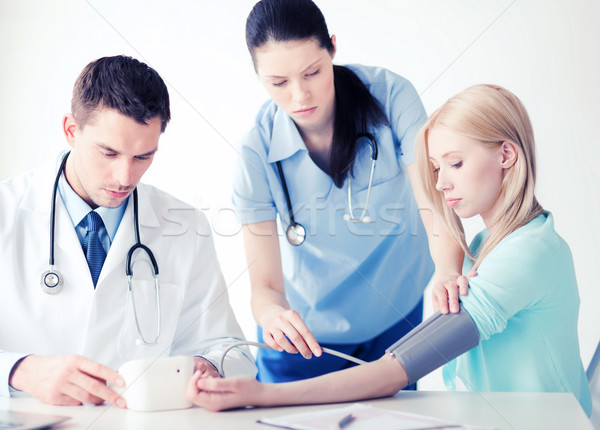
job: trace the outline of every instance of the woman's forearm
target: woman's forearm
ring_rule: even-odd
[[[245,250],[252,291],[251,304],[253,315],[259,325],[262,318],[265,313],[289,309],[289,305],[286,299],[285,294],[280,251],[277,233],[277,227],[275,221],[268,221],[243,226]]]
[[[408,378],[404,369],[398,360],[387,354],[376,361],[305,380],[286,383],[270,384],[263,384],[257,404],[266,405],[311,404],[352,401],[361,399],[383,397],[393,395],[408,384]]]
[[[462,266],[464,259],[464,251],[450,235],[442,225],[438,232],[431,232],[428,237],[431,258],[434,262],[436,272],[441,273],[454,273],[461,274]]]
[[[251,306],[252,312],[256,322],[260,325],[262,317],[269,313],[288,309],[290,308],[284,293],[262,285],[260,286],[252,286]]]

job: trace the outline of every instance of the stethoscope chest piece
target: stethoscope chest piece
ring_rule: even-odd
[[[294,222],[288,226],[286,232],[286,236],[289,243],[295,246],[301,245],[305,240],[306,236],[306,232],[304,227],[300,224]]]
[[[64,277],[53,267],[43,273],[41,277],[40,284],[41,287],[44,292],[50,294],[55,294],[61,291],[63,287],[64,283]]]
[[[161,319],[160,306],[159,282],[158,278],[159,272],[158,265],[155,257],[150,249],[141,243],[139,230],[138,207],[138,200],[137,187],[132,191],[133,199],[133,215],[135,239],[136,243],[130,248],[126,256],[126,265],[125,270],[128,283],[128,290],[131,294],[134,316],[136,325],[140,339],[136,340],[136,345],[156,345],[160,336]],[[139,249],[146,252],[150,260],[154,278],[157,308],[157,326],[155,338],[150,341],[146,340],[142,333],[138,318],[137,311],[132,290],[133,279],[132,262],[134,252]],[[41,274],[40,285],[43,291],[48,294],[57,294],[62,290],[64,283],[64,276],[54,267],[54,235],[56,204],[56,196],[59,184],[60,177],[64,171],[67,159],[70,153],[67,153],[62,160],[55,179],[52,192],[52,198],[50,214],[50,234],[49,269]]]

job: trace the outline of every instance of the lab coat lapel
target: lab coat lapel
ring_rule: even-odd
[[[57,192],[55,203],[55,242],[54,246],[55,258],[55,264],[58,270],[62,272],[65,277],[65,288],[79,288],[81,283],[85,283],[84,287],[93,292],[92,280],[82,248],[70,218],[59,194]],[[56,167],[53,163],[36,172],[30,185],[25,192],[20,205],[21,209],[43,214],[46,220],[49,232],[50,224],[51,200],[56,173]],[[49,240],[49,233],[39,240],[43,245],[39,252],[48,252]]]
[[[145,240],[144,232],[142,227],[156,229],[160,228],[160,224],[159,220],[160,214],[156,212],[152,204],[151,198],[151,194],[157,190],[147,185],[141,184],[138,186],[139,208],[139,219],[141,240],[144,244]]]
[[[55,238],[55,245],[57,248],[55,255],[60,249],[66,256],[68,254],[70,270],[77,273],[77,279],[81,281],[85,280],[86,285],[93,292],[93,284],[90,273],[84,253],[74,228],[73,224],[61,198],[57,194],[56,203]],[[56,255],[56,260],[57,268],[66,263],[61,262]]]
[[[49,164],[35,173],[29,186],[25,191],[19,206],[22,209],[35,212],[39,212],[49,214],[54,180],[55,180],[56,173]],[[58,195],[56,200],[59,200]]]

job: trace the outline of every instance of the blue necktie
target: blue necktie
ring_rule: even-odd
[[[101,243],[99,236],[99,231],[103,226],[103,221],[99,214],[91,210],[84,220],[84,225],[87,230],[84,240],[84,250],[95,289],[106,255],[106,253]]]

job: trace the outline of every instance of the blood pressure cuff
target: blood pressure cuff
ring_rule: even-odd
[[[411,384],[446,363],[474,347],[479,343],[479,333],[473,321],[467,312],[461,307],[460,312],[455,314],[450,313],[445,315],[437,312],[390,347],[385,351],[399,360],[406,371]]]

